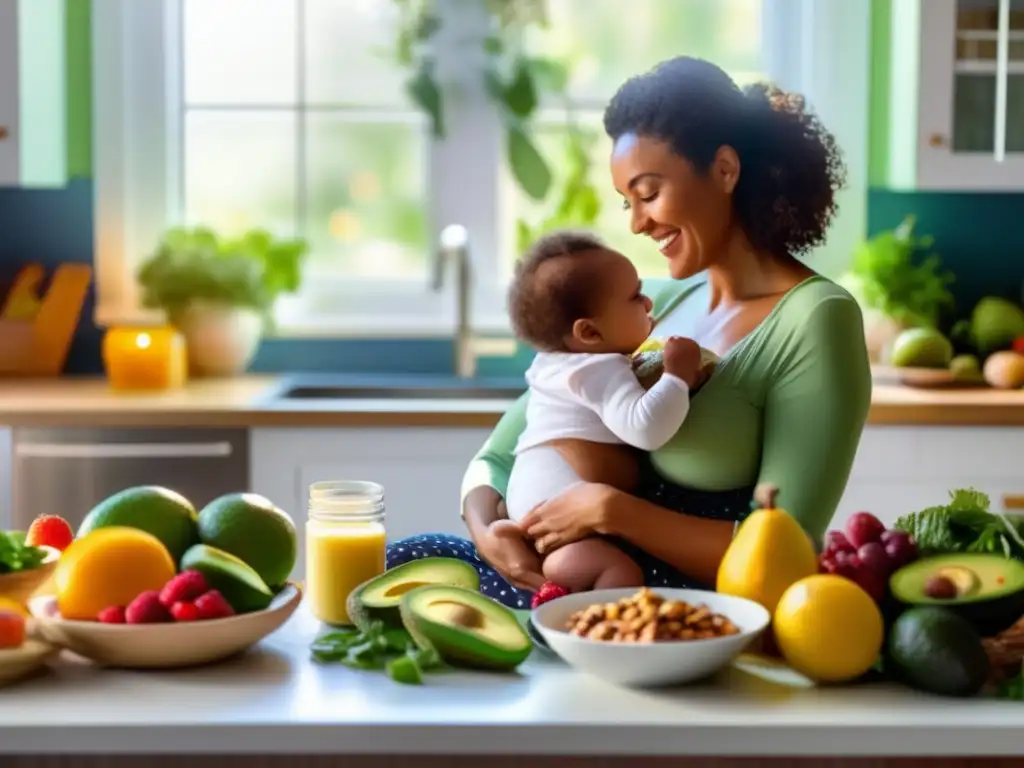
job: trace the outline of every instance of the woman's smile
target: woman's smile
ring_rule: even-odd
[[[664,255],[668,257],[675,255],[682,246],[681,230],[675,229],[656,239],[659,251]]]

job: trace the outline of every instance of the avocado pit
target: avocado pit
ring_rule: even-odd
[[[951,599],[957,597],[957,588],[953,581],[942,575],[934,575],[927,582],[925,588],[925,593],[928,597],[939,600]]]

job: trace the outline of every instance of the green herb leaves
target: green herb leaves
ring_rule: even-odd
[[[332,631],[318,638],[312,645],[313,658],[322,663],[340,663],[351,668],[365,670],[384,670],[393,681],[405,684],[422,684],[423,672],[442,667],[442,662],[435,650],[418,646],[405,629],[387,628],[380,621],[371,623],[366,629],[348,627]]]
[[[987,495],[972,488],[951,490],[949,504],[931,507],[896,519],[894,527],[912,534],[922,555],[956,552],[993,553],[1024,560],[1024,540],[1016,522],[1003,515],[990,512],[991,501]]]
[[[46,550],[25,544],[25,534],[21,532],[6,532],[0,531],[0,574],[6,574],[30,570],[39,566],[46,557]]]

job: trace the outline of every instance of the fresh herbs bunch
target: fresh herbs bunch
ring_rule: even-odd
[[[6,532],[0,531],[0,574],[5,574],[31,570],[41,565],[46,556],[46,550],[25,544],[25,534],[21,532]]]
[[[141,267],[138,273],[138,281],[143,290],[143,302],[146,307],[164,310],[172,319],[196,300],[255,310],[269,320],[270,312],[279,294],[297,291],[301,281],[301,267],[307,251],[306,242],[299,240],[278,240],[264,230],[252,230],[236,238],[222,238],[206,227],[172,229],[165,234],[154,253]]]
[[[922,555],[959,552],[994,553],[1024,561],[1024,538],[1017,522],[1003,515],[991,512],[989,496],[972,488],[951,490],[949,503],[925,509],[896,519],[894,527],[912,534]]]
[[[910,327],[937,327],[942,312],[953,309],[955,302],[949,286],[955,281],[952,273],[943,270],[940,257],[930,251],[934,240],[931,236],[918,237],[914,235],[915,217],[907,216],[895,230],[881,232],[860,245],[854,257],[851,273],[856,282],[860,300],[869,308],[878,310],[887,317]]]
[[[481,75],[487,94],[496,106],[505,130],[506,153],[512,174],[519,187],[534,201],[548,200],[554,185],[554,176],[548,161],[539,150],[533,136],[532,122],[545,92],[562,100],[567,114],[567,172],[557,193],[557,201],[551,214],[535,226],[521,219],[517,222],[517,247],[524,250],[542,233],[558,227],[594,225],[602,209],[599,195],[589,176],[592,139],[576,125],[567,95],[569,72],[566,64],[549,58],[530,56],[526,50],[525,36],[532,29],[545,29],[548,25],[545,0],[485,0],[492,22],[492,32],[481,41],[486,60]],[[399,63],[411,71],[405,88],[410,97],[428,116],[434,137],[442,140],[447,132],[443,90],[437,78],[432,42],[443,23],[435,8],[435,0],[393,0],[401,13],[395,51]]]
[[[420,647],[403,628],[386,628],[382,622],[374,621],[364,629],[348,627],[330,632],[316,639],[312,646],[313,658],[322,663],[339,663],[359,670],[384,670],[395,682],[417,685],[423,683],[423,672],[442,667],[442,661],[434,649]]]

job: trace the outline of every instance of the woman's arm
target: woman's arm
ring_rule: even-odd
[[[872,384],[861,310],[851,296],[831,294],[815,304],[802,323],[798,343],[784,355],[787,359],[768,390],[765,404],[762,461],[758,481],[773,483],[779,490],[777,505],[791,514],[816,543],[820,543],[844,492],[871,403]]]

